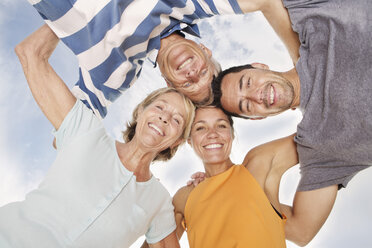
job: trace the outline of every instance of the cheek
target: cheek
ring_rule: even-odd
[[[201,155],[199,151],[200,151],[200,146],[199,148],[200,141],[199,143],[198,138],[192,137],[191,143],[190,143],[192,148],[197,155],[199,156]]]

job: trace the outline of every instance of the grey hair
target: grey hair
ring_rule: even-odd
[[[216,78],[218,75],[222,70],[221,64],[212,56],[210,59],[214,67],[214,71],[213,74]]]

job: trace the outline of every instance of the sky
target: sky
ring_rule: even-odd
[[[0,5],[0,119],[0,206],[10,202],[23,200],[28,192],[36,188],[43,178],[56,155],[56,151],[52,147],[52,127],[37,106],[29,90],[20,65],[14,51],[16,45],[43,24],[42,19],[28,2],[23,0],[1,0]],[[213,55],[221,64],[223,69],[236,65],[255,62],[266,63],[272,70],[283,71],[293,68],[290,59],[283,45],[260,13],[253,13],[248,15],[214,17],[199,23],[202,39],[196,41],[204,44],[213,51]],[[326,248],[332,247],[343,248],[354,247],[363,248],[372,247],[372,238],[370,234],[372,215],[372,198],[369,192],[370,186],[369,181],[372,177],[372,170],[368,169],[356,175],[347,188],[340,191],[333,210],[324,226],[313,240],[307,247]],[[268,141],[289,135],[296,131],[296,126],[301,120],[301,112],[289,110],[283,114],[258,121],[251,121],[235,119],[235,139],[231,157],[234,163],[240,163],[245,155],[251,148]],[[150,63],[146,61],[140,78],[131,89],[127,90],[119,100],[112,105],[104,122],[106,129],[112,137],[121,140],[121,132],[131,117],[132,110],[147,94],[158,88],[166,86],[157,68],[153,69]],[[187,144],[180,148],[176,155],[171,161],[164,163],[154,163],[151,168],[152,172],[162,182],[172,195],[186,183],[192,173],[203,170],[202,164]],[[50,61],[56,71],[70,87],[74,84],[78,76],[78,66],[76,58],[63,44],[59,44]],[[291,204],[300,175],[298,165],[288,171],[284,176],[281,183],[280,198],[281,202]],[[182,247],[188,247],[186,235],[181,240]],[[139,247],[143,240],[142,237],[130,247]],[[286,242],[289,248],[298,247],[292,243]]]

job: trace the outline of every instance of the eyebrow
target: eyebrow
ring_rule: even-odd
[[[243,85],[243,76],[245,75],[242,75],[239,81],[239,89],[241,92]],[[239,100],[239,109],[242,113],[243,112],[242,105],[242,100]]]
[[[239,81],[239,86],[240,92],[242,89],[243,83],[243,79],[244,75],[242,75]]]
[[[194,126],[197,124],[202,123],[206,123],[206,121],[205,120],[202,120],[195,122],[191,125]],[[229,123],[229,121],[225,119],[221,118],[220,118],[215,121],[217,122],[223,121]]]

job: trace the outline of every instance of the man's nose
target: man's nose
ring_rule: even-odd
[[[262,102],[263,104],[263,95],[261,90],[257,89],[247,89],[245,93],[245,97],[251,101],[254,101],[261,104]]]
[[[186,75],[186,78],[191,79],[191,81],[195,82],[199,81],[199,75],[196,69],[194,68],[193,68],[189,70]]]

